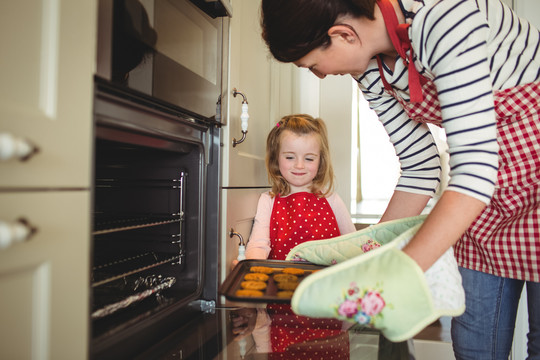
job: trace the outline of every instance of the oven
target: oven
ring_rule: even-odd
[[[127,89],[149,96],[156,101],[177,106],[194,115],[210,118],[216,115],[216,107],[227,83],[229,31],[229,18],[231,11],[230,0],[100,0],[98,11],[98,47],[97,76]]]
[[[91,324],[90,359],[131,359],[157,344],[172,333],[180,331],[190,324],[204,318],[211,323],[219,321],[215,311],[218,295],[220,179],[221,168],[220,149],[223,112],[220,106],[222,94],[226,93],[227,46],[229,4],[222,1],[151,0],[102,0],[99,8],[98,69],[95,79],[94,117],[95,121],[91,293]],[[218,332],[220,326],[210,326]]]

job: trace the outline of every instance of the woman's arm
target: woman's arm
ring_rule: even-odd
[[[454,245],[459,238],[467,229],[478,216],[485,207],[485,203],[467,195],[450,190],[446,190],[443,194],[426,219],[424,223],[412,240],[403,249],[404,252],[416,261],[419,266],[425,271],[449,248]]]
[[[382,222],[419,215],[424,209],[431,197],[427,195],[411,193],[396,190],[393,195],[380,221]]]

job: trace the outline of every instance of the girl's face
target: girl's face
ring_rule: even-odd
[[[291,193],[295,193],[304,191],[309,192],[313,180],[316,176],[319,168],[320,160],[320,145],[318,137],[314,134],[297,135],[289,130],[285,130],[281,135],[281,143],[278,160],[279,168],[281,174],[290,185]]]
[[[331,42],[329,46],[316,48],[298,60],[293,63],[299,67],[308,68],[313,74],[322,79],[329,75],[344,75],[349,74],[356,78],[365,72],[371,59],[376,55],[381,54],[393,56],[396,52],[391,42],[378,6],[375,6],[374,21],[367,18],[354,18],[344,19],[330,28],[328,32]]]

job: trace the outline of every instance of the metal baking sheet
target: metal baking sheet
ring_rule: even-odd
[[[278,289],[276,283],[272,276],[279,273],[286,268],[294,268],[301,269],[306,272],[302,275],[298,275],[298,282],[300,282],[315,271],[326,267],[322,265],[318,265],[306,262],[283,261],[277,260],[241,260],[227,277],[219,289],[219,293],[224,296],[229,300],[243,302],[268,303],[290,303],[291,299],[277,296]],[[271,268],[275,271],[269,277],[266,288],[263,296],[257,297],[245,297],[236,295],[236,291],[241,289],[241,283],[244,279],[245,275],[252,272],[251,268],[255,266],[262,266]]]

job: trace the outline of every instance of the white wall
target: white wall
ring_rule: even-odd
[[[294,85],[293,111],[297,113],[307,113],[313,116],[322,118],[326,123],[328,130],[330,149],[336,180],[335,190],[347,205],[351,203],[352,174],[356,174],[356,169],[351,169],[351,158],[356,155],[353,150],[353,125],[352,121],[353,115],[353,103],[352,84],[354,80],[349,76],[329,76],[322,81],[305,69],[297,69]]]

